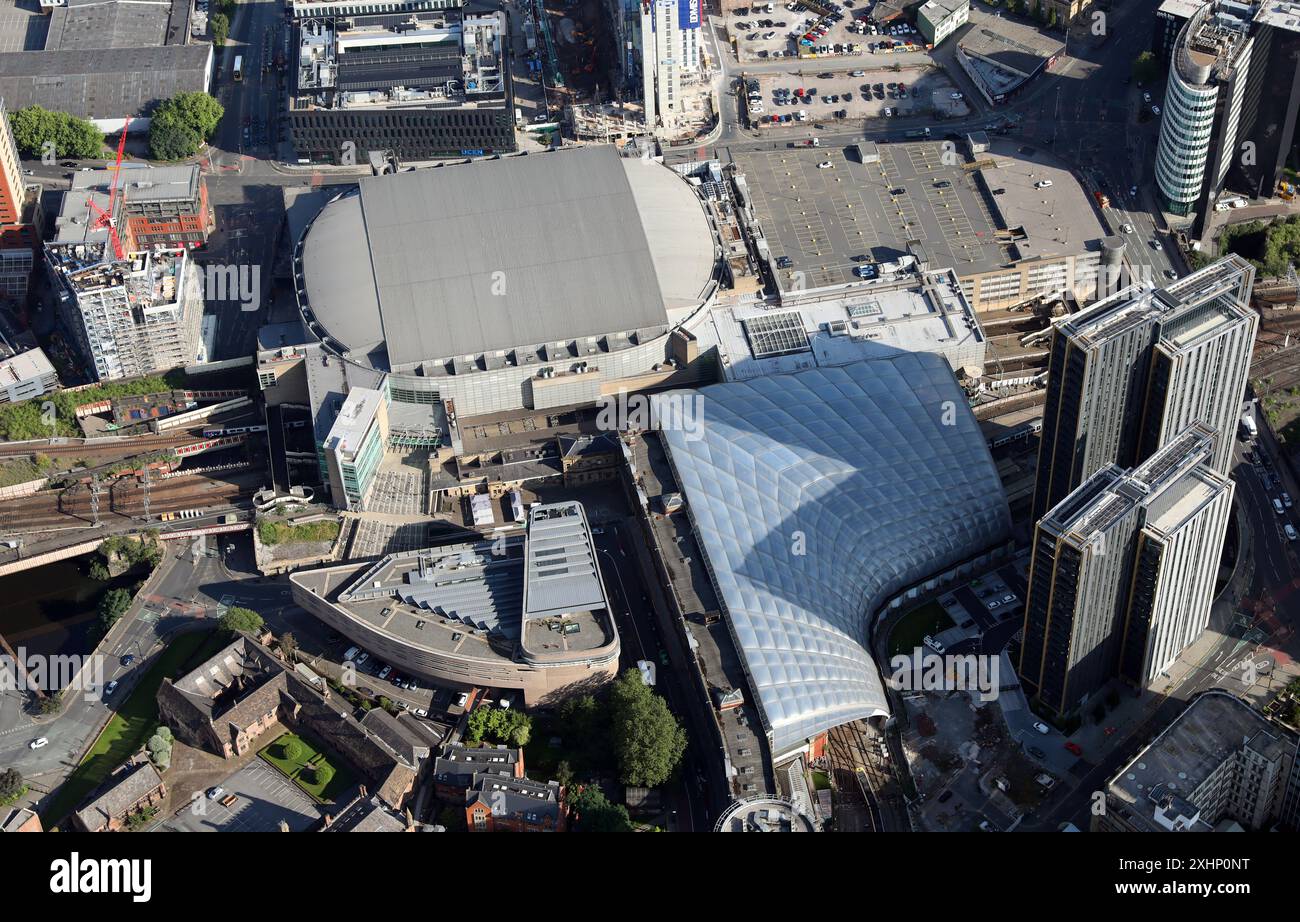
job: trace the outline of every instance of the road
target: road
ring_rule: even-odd
[[[247,536],[206,539],[211,555],[196,547],[198,541],[183,540],[167,543],[165,556],[132,607],[112,630],[93,669],[102,669],[94,691],[77,690],[67,696],[66,706],[57,717],[34,717],[25,709],[25,695],[15,690],[0,693],[0,764],[20,770],[36,792],[49,791],[62,782],[111,716],[115,703],[125,701],[167,638],[216,619],[225,606],[237,604],[257,610],[275,630],[300,629],[310,617],[289,604],[286,581],[258,579],[251,569],[251,540]],[[97,690],[115,679],[120,685],[107,700]],[[42,736],[50,741],[44,748],[31,750],[28,743]],[[130,653],[135,661],[126,666],[121,659]]]

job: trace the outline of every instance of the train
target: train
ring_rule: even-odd
[[[203,438],[221,438],[234,435],[264,432],[268,429],[265,424],[258,424],[252,425],[228,427],[211,427],[203,429]]]

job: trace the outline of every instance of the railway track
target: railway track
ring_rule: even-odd
[[[202,431],[186,430],[182,432],[164,435],[132,438],[128,442],[108,444],[87,444],[77,439],[69,439],[63,444],[27,444],[17,448],[11,443],[0,443],[0,460],[30,457],[35,454],[61,458],[125,458],[154,451],[182,446],[203,440]]]
[[[0,504],[0,530],[11,533],[23,533],[92,522],[94,515],[89,487],[78,485],[61,491],[46,491]],[[208,479],[164,481],[151,487],[149,510],[151,515],[188,509],[229,506],[235,500],[252,496],[258,487],[254,480],[245,477],[246,482],[217,481]],[[143,490],[133,481],[117,481],[101,492],[99,499],[99,518],[137,519],[144,514]]]

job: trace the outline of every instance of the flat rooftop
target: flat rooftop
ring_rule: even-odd
[[[1110,793],[1138,807],[1150,808],[1150,793],[1157,788],[1188,799],[1222,763],[1247,746],[1269,758],[1280,757],[1283,744],[1279,729],[1246,703],[1226,692],[1214,690],[1199,696],[1158,736],[1111,779],[1108,786]]]
[[[794,300],[778,309],[755,303],[718,305],[712,309],[710,322],[694,330],[702,348],[715,344],[729,379],[741,380],[762,375],[793,372],[811,366],[841,365],[868,358],[888,349],[945,353],[959,365],[958,349],[982,346],[985,336],[954,274],[951,270],[920,275],[909,273],[895,279],[860,283],[841,294],[811,301]]]
[[[173,0],[155,0],[151,2],[122,2],[118,0],[68,0],[67,4],[52,9],[45,50],[82,50],[104,48],[124,48],[162,45],[167,41],[173,10]],[[184,4],[180,4],[183,17]]]
[[[756,218],[774,258],[788,257],[792,265],[776,274],[782,292],[809,291],[856,281],[854,269],[864,261],[887,262],[907,254],[914,243],[925,249],[931,268],[952,268],[960,278],[989,271],[1032,257],[1084,252],[1098,245],[1105,234],[1086,194],[1069,172],[1036,148],[1001,139],[978,157],[981,169],[945,156],[945,141],[927,140],[878,144],[879,162],[861,163],[855,145],[839,148],[810,148],[736,153],[733,162],[745,177]],[[1046,179],[1052,185],[1036,190],[1035,184]],[[833,163],[833,169],[818,169],[824,160]]]
[[[361,387],[353,387],[348,393],[347,398],[334,421],[325,444],[327,448],[348,455],[354,454],[360,449],[362,440],[377,412],[384,398],[379,390]]]
[[[570,502],[531,508],[527,544],[521,532],[391,554],[376,561],[295,573],[292,578],[359,621],[413,648],[470,658],[513,660],[516,649],[523,649],[531,660],[560,662],[604,648],[617,637],[604,591],[590,531],[580,505]]]

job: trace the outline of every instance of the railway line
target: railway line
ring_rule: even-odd
[[[155,436],[141,436],[113,443],[88,443],[82,438],[67,438],[55,443],[0,443],[0,461],[41,454],[52,458],[95,459],[112,460],[190,444],[204,440],[201,427]]]
[[[92,496],[87,486],[79,484],[59,491],[50,490],[0,503],[0,533],[21,534],[93,522]],[[256,473],[240,473],[226,481],[207,479],[200,475],[155,483],[150,487],[149,508],[151,516],[188,509],[230,506],[235,500],[251,497],[261,484],[262,476]],[[124,478],[106,486],[99,495],[99,519],[137,520],[145,514],[143,488],[132,479]]]
[[[865,812],[865,816],[859,815],[859,828],[863,831],[909,831],[910,825],[901,787],[893,774],[892,759],[881,753],[884,738],[875,734],[861,720],[835,728],[829,734],[829,749],[833,780],[840,795],[849,794],[845,804],[852,807],[854,800],[861,804],[860,810]],[[837,804],[837,828],[845,829],[839,822],[839,804]]]

